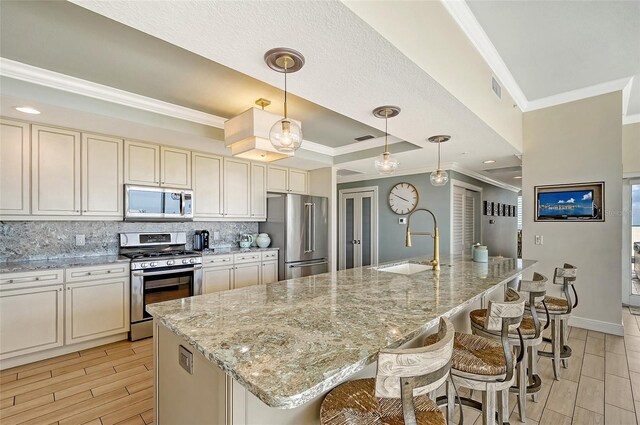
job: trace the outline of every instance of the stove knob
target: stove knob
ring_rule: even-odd
[[[146,268],[148,266],[147,263],[141,263],[140,266],[142,268]]]
[[[150,265],[150,267],[155,267],[157,266],[157,262],[151,262]]]
[[[166,264],[169,265],[174,265],[175,261],[174,263],[174,260],[167,260]]]
[[[188,261],[192,264],[196,263],[195,262],[195,259],[193,258],[192,258]]]
[[[190,262],[186,259],[183,259],[182,262],[182,264],[187,264]]]

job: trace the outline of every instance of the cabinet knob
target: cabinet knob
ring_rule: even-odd
[[[76,210],[76,212],[80,212],[80,210]]]
[[[85,209],[84,211],[83,209],[83,212],[87,212],[89,211]]]
[[[87,272],[87,275],[91,275],[93,273],[91,272]]]
[[[107,273],[111,273],[111,270],[107,270]]]
[[[38,281],[39,281],[39,277],[35,277],[35,280]]]
[[[15,280],[11,279],[7,282],[10,283],[14,283],[14,281]]]

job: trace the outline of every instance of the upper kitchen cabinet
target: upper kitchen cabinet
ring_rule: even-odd
[[[223,215],[226,217],[245,218],[251,218],[251,212],[250,199],[251,193],[250,187],[251,179],[251,162],[232,158],[224,158],[224,211]]]
[[[162,146],[160,149],[161,179],[161,186],[190,189],[191,187],[191,151],[166,147]]]
[[[192,185],[194,192],[193,211],[194,209],[194,218],[214,218],[223,216],[223,157],[212,155],[194,152],[192,155]]]
[[[81,136],[79,132],[34,125],[31,134],[31,148],[32,154],[31,161],[32,183],[32,213],[36,215],[76,215],[80,214],[81,196]]]
[[[160,179],[160,146],[156,145],[125,140],[125,151],[124,155],[125,163],[124,169],[125,173],[124,179],[126,184],[155,185],[159,185]]]
[[[266,206],[267,178],[267,168],[266,164],[260,163],[251,163],[251,219],[266,219],[267,215]]]
[[[307,194],[308,192],[308,173],[307,171],[269,165],[268,168],[268,191],[273,192]]]
[[[82,215],[93,216],[107,216],[122,217],[123,213],[123,140],[108,137],[89,134],[82,134]]]
[[[22,215],[30,213],[30,163],[29,124],[2,119],[0,123],[0,214],[11,215]]]

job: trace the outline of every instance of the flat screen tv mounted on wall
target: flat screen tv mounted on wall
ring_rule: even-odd
[[[604,221],[604,182],[593,183],[541,186],[535,186],[535,200],[536,210],[535,221],[559,221],[563,222],[572,221]]]

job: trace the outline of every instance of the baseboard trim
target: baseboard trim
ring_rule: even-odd
[[[618,324],[609,322],[605,322],[597,320],[578,317],[573,316],[569,318],[569,326],[586,329],[613,335],[624,336],[624,327],[622,323]]]

